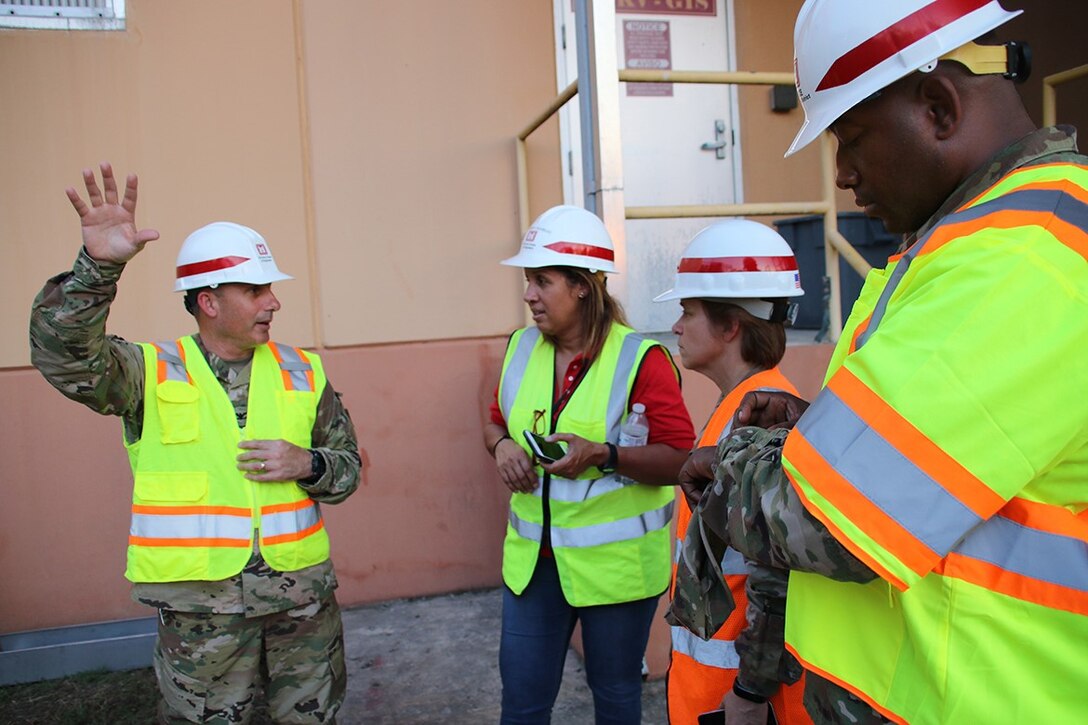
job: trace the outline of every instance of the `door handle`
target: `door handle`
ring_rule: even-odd
[[[716,151],[716,159],[726,159],[725,149],[727,142],[724,137],[726,128],[724,119],[716,119],[714,123],[715,133],[715,141],[711,142],[704,142],[701,146],[701,150],[712,151]]]

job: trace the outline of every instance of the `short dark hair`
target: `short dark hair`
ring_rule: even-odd
[[[183,300],[184,307],[189,314],[195,317],[197,309],[197,296],[204,287],[186,290]]]
[[[757,318],[741,307],[723,300],[701,299],[706,314],[711,323],[723,330],[729,329],[735,321],[739,325],[741,337],[741,357],[748,363],[763,369],[770,369],[778,365],[784,355],[786,340],[784,325],[780,322],[772,322]]]
[[[183,300],[184,307],[189,314],[195,317],[199,308],[197,300],[200,293],[206,290],[219,296],[219,285],[190,289],[186,291]]]

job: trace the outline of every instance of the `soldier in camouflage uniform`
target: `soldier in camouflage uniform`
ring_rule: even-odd
[[[337,582],[330,559],[293,571],[275,571],[265,560],[254,539],[252,555],[239,573],[219,581],[135,582],[132,598],[159,609],[159,634],[154,661],[162,697],[159,710],[162,722],[244,723],[249,721],[262,682],[272,719],[286,723],[332,723],[344,697],[346,680],[341,619],[334,593]],[[72,270],[50,279],[34,301],[30,325],[32,361],[50,383],[68,397],[100,413],[121,416],[128,445],[140,440],[144,423],[145,358],[140,346],[105,333],[105,323],[124,265],[159,233],[134,226],[138,179],[131,174],[121,199],[109,164],[103,164],[101,191],[92,171],[83,171],[90,205],[72,189],[66,191],[81,220],[84,243]],[[309,450],[282,440],[245,440],[240,443],[237,469],[254,482],[294,481],[313,501],[333,504],[345,500],[358,486],[361,466],[353,424],[331,385],[325,385],[318,400]],[[239,430],[246,428],[252,350],[267,339],[272,313],[280,308],[268,285],[219,284],[215,295],[258,294],[250,316],[235,305],[217,324],[194,312],[194,301],[202,290],[191,290],[185,305],[196,316],[200,333],[193,338],[233,406]]]
[[[1009,82],[993,76],[977,76],[956,62],[942,61],[922,73],[910,74],[850,108],[829,126],[838,141],[838,186],[853,190],[870,215],[880,217],[890,231],[904,234],[901,251],[915,255],[942,222],[1012,175],[1042,168],[1085,168],[1088,159],[1076,152],[1075,131],[1068,126],[1035,130]],[[698,448],[681,472],[681,484],[699,504],[681,552],[677,584],[679,614],[695,628],[711,627],[733,607],[712,566],[727,544],[758,563],[861,585],[885,578],[855,555],[857,541],[839,529],[831,530],[823,523],[826,510],[801,493],[802,484],[787,477],[782,463],[795,436],[805,442],[825,425],[827,405],[806,415],[809,403],[783,393],[752,392],[743,400],[735,417],[733,433],[714,448]],[[958,693],[942,693],[949,671],[923,672],[931,688],[914,691],[916,704],[899,698],[895,706],[859,695],[859,689],[808,670],[804,703],[816,723],[867,724],[912,721],[912,715],[899,713],[918,707],[917,721],[993,722],[993,718],[959,711]],[[990,687],[1022,713],[1056,706],[1040,686],[992,685],[1004,666],[1001,662],[977,662],[978,688]],[[833,357],[830,376],[863,345],[893,333],[871,327],[867,311],[851,317]],[[855,478],[835,484],[848,485],[865,470],[874,487],[880,486],[881,462],[850,458],[867,455],[863,436],[878,434],[856,432],[857,441],[828,463],[836,471],[848,469]],[[921,648],[930,637],[950,647],[961,634],[951,626],[939,634],[904,619],[904,636]],[[899,302],[898,312],[916,302],[935,310],[936,295],[952,300],[956,291],[932,285],[921,292],[918,283]],[[1001,290],[1009,304],[1042,302],[1047,294],[1059,297],[1066,291],[1029,289],[1019,293]],[[1070,224],[1068,210],[1055,227],[1069,238],[1083,238],[1088,229],[1083,216]],[[1011,639],[1020,623],[1004,622],[992,632],[1011,651],[1019,651],[1023,641]],[[1036,472],[1036,490],[1075,498],[1076,491],[1058,492],[1044,470]],[[1070,195],[1084,195],[1080,186],[1067,182],[1069,191],[1058,203],[1065,209],[1080,208]],[[1052,510],[1073,520],[1086,504],[1071,501]],[[866,650],[876,643],[843,635],[840,648]],[[979,375],[1004,362],[987,360],[989,350],[977,350]],[[925,332],[915,327],[915,337],[899,341],[904,355],[917,347]],[[1050,465],[1072,466],[1083,452],[1071,444],[1066,456]],[[897,586],[887,581],[887,608],[901,607]],[[1062,708],[1084,703],[1072,681]],[[789,612],[805,609],[791,578]],[[1020,234],[1028,248],[1031,231],[1013,226],[1007,234]],[[1083,537],[1083,524],[1069,523],[1067,535]],[[858,5],[853,12],[881,12],[876,4]],[[1057,634],[1082,641],[1084,628]],[[845,604],[850,588],[836,588],[838,604]],[[1083,420],[1070,415],[1069,430],[1082,430]],[[925,578],[945,575],[943,559]],[[1070,577],[1077,577],[1083,563],[1069,561]],[[911,494],[880,489],[888,499]],[[826,390],[815,401],[826,403],[835,392]],[[976,257],[982,264],[990,251],[977,248]],[[1036,383],[1025,374],[1020,382],[1027,389]],[[860,298],[872,284],[884,281],[871,275]],[[987,649],[978,642],[978,656],[986,661]],[[975,641],[958,644],[973,653]],[[915,395],[927,395],[926,388],[915,386]],[[906,275],[897,293],[912,283]],[[809,0],[803,14],[821,1]]]

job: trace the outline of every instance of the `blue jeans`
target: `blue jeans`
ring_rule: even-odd
[[[587,681],[593,695],[596,724],[601,725],[608,723],[638,725],[641,721],[642,662],[658,597],[654,597],[618,604],[572,608],[563,595],[554,558],[540,556],[531,581],[520,596],[504,588],[500,653],[500,670],[503,684],[501,724],[508,725],[549,723],[554,702],[560,688],[566,654],[575,623],[581,621]]]

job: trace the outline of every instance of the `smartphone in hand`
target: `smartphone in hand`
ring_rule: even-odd
[[[566,454],[566,449],[558,442],[549,442],[544,437],[524,429],[523,433],[530,448],[539,460],[546,463],[552,463],[561,458]]]

